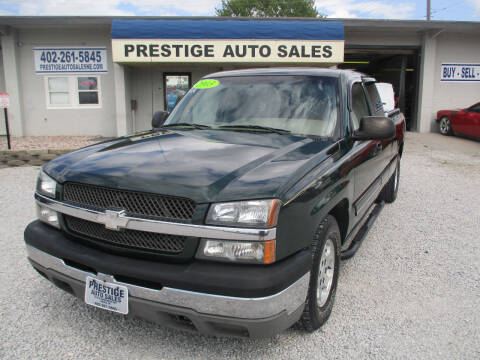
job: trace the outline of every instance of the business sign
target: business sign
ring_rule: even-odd
[[[266,40],[174,40],[166,39],[156,40],[136,39],[132,40],[114,39],[112,43],[113,61],[118,63],[145,62],[154,62],[173,63],[177,62],[226,63],[325,63],[338,63],[343,62],[344,50],[344,41],[336,41]]]
[[[36,74],[69,73],[108,73],[108,65],[107,52],[105,47],[44,47],[42,48],[33,48],[34,54],[35,70]]]
[[[115,19],[112,23],[112,43],[113,61],[120,63],[154,62],[171,63],[333,63],[342,63],[344,55],[344,38],[343,23],[334,21],[308,20],[162,20],[143,20]]]
[[[0,108],[8,108],[9,106],[9,94],[7,93],[0,93]]]
[[[443,63],[441,67],[441,81],[448,81],[465,82],[480,81],[480,64],[473,64]]]

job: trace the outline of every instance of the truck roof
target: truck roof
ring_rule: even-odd
[[[274,67],[270,68],[260,68],[236,70],[225,71],[213,73],[206,76],[203,78],[214,78],[232,76],[244,76],[267,75],[301,75],[320,76],[341,77],[342,75],[349,79],[360,80],[366,76],[361,73],[351,70],[331,69],[311,67]]]

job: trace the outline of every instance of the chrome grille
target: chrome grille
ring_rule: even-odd
[[[103,241],[111,244],[147,250],[174,254],[181,253],[184,248],[186,237],[173,235],[125,229],[121,231],[106,229],[105,225],[65,215],[64,217],[67,227],[72,233],[94,239]]]
[[[124,190],[113,189],[90,185],[74,183],[65,183],[63,190],[63,200],[79,206],[96,210],[115,209],[122,209],[130,216],[137,217],[150,218],[174,221],[191,222],[196,205],[195,202],[189,199]]]

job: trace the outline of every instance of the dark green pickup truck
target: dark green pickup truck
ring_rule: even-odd
[[[397,110],[386,117],[373,79],[351,71],[303,68],[281,69],[272,68],[223,72],[210,75],[197,82],[171,113],[157,112],[151,122],[154,130],[93,145],[60,157],[46,164],[39,175],[35,196],[38,216],[24,231],[29,262],[42,276],[93,306],[177,328],[215,335],[258,337],[272,336],[300,320],[308,331],[315,331],[327,320],[332,309],[338,279],[340,260],[353,256],[384,203],[394,202],[397,194],[405,127],[404,116]]]

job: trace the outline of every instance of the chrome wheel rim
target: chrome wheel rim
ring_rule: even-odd
[[[441,132],[445,134],[448,133],[449,129],[449,123],[448,119],[444,118],[442,118],[440,124],[440,128]]]
[[[317,294],[317,303],[319,307],[323,307],[327,301],[332,287],[335,269],[335,248],[332,239],[327,239],[324,247],[322,253],[319,265],[318,279]]]

